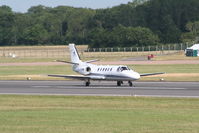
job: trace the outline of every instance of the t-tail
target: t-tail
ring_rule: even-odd
[[[67,63],[75,65],[79,65],[84,62],[81,61],[81,60],[77,50],[75,46],[76,45],[72,43],[70,44],[69,45],[69,49],[71,58],[71,62],[67,61],[57,60],[55,61],[60,62]],[[83,63],[90,63],[95,62],[100,60],[97,59],[93,60],[86,61]]]
[[[81,63],[81,62],[77,49],[76,50],[75,44],[69,44],[69,48],[70,52],[71,60],[72,63],[77,64]]]

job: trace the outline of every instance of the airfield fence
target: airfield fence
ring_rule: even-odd
[[[68,47],[60,45],[61,46],[35,46],[15,47],[0,47],[0,57],[12,57],[29,58],[62,58],[70,56],[68,51],[69,51]],[[77,46],[77,48],[79,51],[81,53],[87,49],[87,46],[85,45],[81,45],[83,46]]]
[[[59,46],[36,46],[8,47],[0,47],[0,57],[3,58],[9,57],[32,58],[68,58],[69,56],[68,47],[61,45]],[[85,45],[81,45],[77,46],[77,48],[81,56],[82,55],[89,54],[89,57],[93,57],[91,56],[95,54],[91,54],[91,52],[94,53],[98,53],[102,55],[105,54],[112,52],[118,53],[117,52],[123,53],[121,52],[136,53],[142,53],[145,55],[148,53],[155,51],[155,52],[162,53],[165,51],[170,52],[177,51],[181,51],[186,49],[186,48],[191,46],[193,44],[173,44],[171,45],[151,46],[136,47],[116,48],[87,48],[89,47]]]
[[[121,47],[111,48],[88,48],[86,52],[145,52],[149,51],[147,52],[156,51],[181,51],[186,49],[186,48],[191,46],[193,44],[187,44],[189,43],[184,44],[182,43],[180,44],[174,44],[166,45],[150,46],[134,47],[127,47],[119,48]]]

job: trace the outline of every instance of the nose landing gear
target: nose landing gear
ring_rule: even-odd
[[[132,81],[128,81],[129,86],[132,87],[133,85]]]

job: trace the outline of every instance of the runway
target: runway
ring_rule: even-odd
[[[88,87],[84,86],[84,82],[82,81],[0,81],[0,94],[6,94],[29,95],[67,95],[74,96],[72,95],[83,96],[135,96],[158,97],[182,97],[199,98],[199,82],[134,82],[134,87],[129,87],[127,83],[125,83],[120,87],[116,86],[116,82],[108,82],[104,81],[100,82],[96,81],[92,81],[90,86]]]

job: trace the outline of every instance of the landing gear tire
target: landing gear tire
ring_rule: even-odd
[[[89,86],[90,84],[89,80],[88,82],[87,80],[85,83],[85,86]]]
[[[121,86],[122,83],[123,85],[123,81],[117,81],[117,86]]]
[[[129,86],[132,87],[133,85],[134,84],[130,81],[128,81]]]

